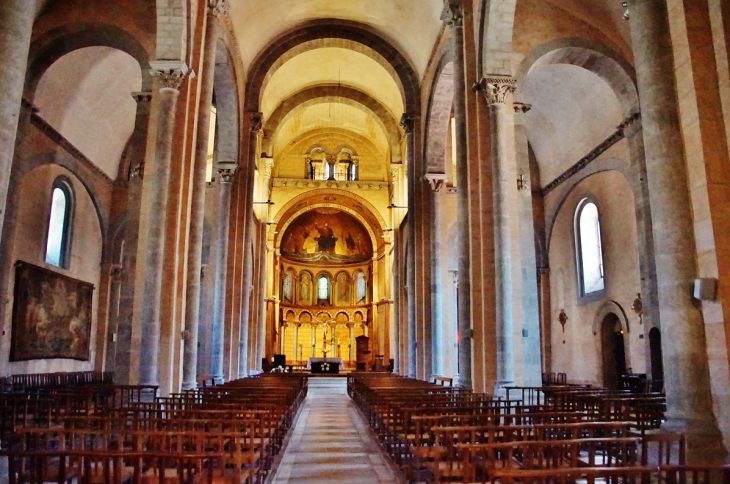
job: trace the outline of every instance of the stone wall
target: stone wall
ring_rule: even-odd
[[[91,337],[91,359],[86,362],[63,359],[46,359],[9,363],[8,358],[11,341],[11,332],[9,324],[5,326],[0,343],[0,353],[4,355],[0,363],[0,374],[40,373],[66,371],[87,371],[93,369],[94,354],[98,351],[96,339],[102,250],[102,236],[95,208],[85,188],[71,172],[57,165],[43,165],[31,171],[21,180],[19,204],[16,211],[18,218],[21,222],[17,226],[10,254],[12,260],[22,260],[54,271],[70,277],[94,284]],[[60,175],[66,176],[72,182],[75,196],[75,210],[73,223],[69,269],[61,269],[45,263],[45,247],[53,181]],[[3,318],[7,321],[12,321],[14,281],[14,270],[8,275],[9,283],[5,297],[8,302]]]

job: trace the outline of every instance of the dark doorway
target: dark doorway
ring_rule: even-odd
[[[649,332],[650,353],[651,365],[651,379],[652,377],[651,388],[651,392],[663,392],[664,384],[664,377],[660,329],[656,328],[652,328]]]
[[[602,325],[601,334],[604,380],[605,387],[611,390],[619,389],[622,374],[626,374],[626,362],[623,332],[619,319],[615,314],[611,313],[604,318]]]

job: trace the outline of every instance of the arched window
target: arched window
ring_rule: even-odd
[[[318,291],[318,300],[328,300],[330,292],[330,283],[329,278],[325,275],[323,275],[318,278],[318,283],[317,287]]]
[[[597,206],[586,197],[579,203],[575,217],[575,228],[577,261],[578,273],[582,296],[604,290],[604,276],[599,216]]]
[[[70,182],[64,177],[60,177],[53,183],[52,195],[46,243],[45,259],[46,263],[59,267],[68,267],[71,241],[71,231],[74,205],[73,192]]]

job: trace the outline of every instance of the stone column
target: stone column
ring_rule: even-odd
[[[145,175],[142,191],[140,226],[140,242],[137,253],[137,283],[141,290],[140,299],[140,312],[141,328],[139,352],[139,384],[159,385],[160,314],[166,219],[170,178],[170,169],[176,110],[180,87],[187,72],[187,66],[181,61],[152,61],[151,65],[159,88],[153,95],[157,97],[155,134],[156,138],[152,157],[145,165]]]
[[[206,172],[209,138],[209,131],[215,70],[215,61],[219,30],[219,18],[225,10],[225,0],[208,0],[207,13],[200,90],[194,163],[192,173],[191,213],[187,259],[185,319],[185,329],[188,334],[184,343],[183,390],[194,389],[197,385],[196,381],[198,350],[198,329],[200,309],[202,248],[204,227]]]
[[[294,324],[293,333],[293,356],[292,360],[297,362],[297,356],[299,355],[298,350],[299,341],[298,338],[298,332],[300,325],[301,324],[298,323]],[[283,337],[282,335],[282,339],[283,341]]]
[[[242,289],[241,320],[237,323],[241,325],[239,344],[239,366],[238,375],[240,379],[248,376],[248,365],[249,335],[251,318],[250,311],[250,295],[252,290],[253,266],[254,261],[251,246],[253,240],[254,222],[253,201],[256,165],[256,155],[258,143],[258,134],[262,126],[262,113],[250,113],[250,131],[249,135],[245,190],[246,201],[245,205],[246,219],[244,231],[243,251],[244,263],[243,268]]]
[[[26,73],[30,44],[36,4],[36,0],[6,0],[0,3],[0,58],[4,61],[0,71],[0,91],[3,95],[0,99],[0,144],[3,148],[0,152],[0,234],[5,216],[5,207],[7,197],[13,157]]]
[[[213,322],[211,334],[212,347],[211,352],[211,372],[216,383],[223,383],[224,379],[225,314],[228,255],[229,219],[231,200],[231,181],[235,171],[236,161],[218,162],[219,186],[216,234],[217,249],[216,254],[216,267],[213,310]]]
[[[285,354],[285,331],[288,325],[287,323],[282,323],[280,326],[280,340],[279,345],[281,354]]]
[[[425,175],[432,192],[431,247],[431,303],[432,307],[431,314],[431,330],[432,360],[431,376],[443,376],[443,300],[441,252],[441,237],[440,232],[441,228],[442,202],[440,194],[447,177],[444,173],[429,173]]]
[[[349,330],[349,340],[350,338],[349,347],[349,360],[351,363],[354,359],[355,343],[356,343],[354,333],[354,323],[348,323],[347,326]]]
[[[515,91],[515,78],[496,76],[482,79],[479,84],[489,106],[490,122],[490,155],[494,177],[493,195],[495,210],[495,238],[496,310],[497,322],[496,326],[497,370],[494,393],[501,393],[504,387],[514,385],[513,307],[515,282],[512,275],[512,256],[511,211],[516,201],[511,193],[516,183],[516,161],[514,157],[514,140],[510,138],[510,120],[507,109],[508,95]]]
[[[721,460],[725,453],[713,410],[704,323],[701,312],[693,299],[693,282],[698,274],[692,212],[677,101],[676,80],[666,0],[629,0],[630,23],[642,119],[656,263],[659,318],[662,333],[664,369],[667,400],[667,421],[663,427],[667,430],[685,433],[688,441],[688,461],[695,463],[711,460]]]
[[[446,0],[442,20],[452,28],[452,43],[454,70],[454,98],[455,144],[457,175],[457,226],[459,241],[459,265],[458,317],[459,339],[459,358],[460,366],[458,387],[468,390],[473,388],[472,374],[472,344],[471,305],[471,286],[470,277],[471,271],[470,250],[468,174],[466,116],[466,93],[464,63],[463,9],[460,1]]]
[[[416,379],[417,371],[416,351],[417,351],[416,329],[415,270],[416,237],[415,210],[415,162],[414,117],[408,114],[404,114],[400,123],[406,134],[408,185],[408,237],[406,257],[406,286],[408,323],[407,330],[408,372],[407,377]]]

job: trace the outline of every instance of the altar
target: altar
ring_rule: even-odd
[[[313,373],[339,373],[339,369],[344,368],[344,360],[340,357],[309,357],[306,368]]]

